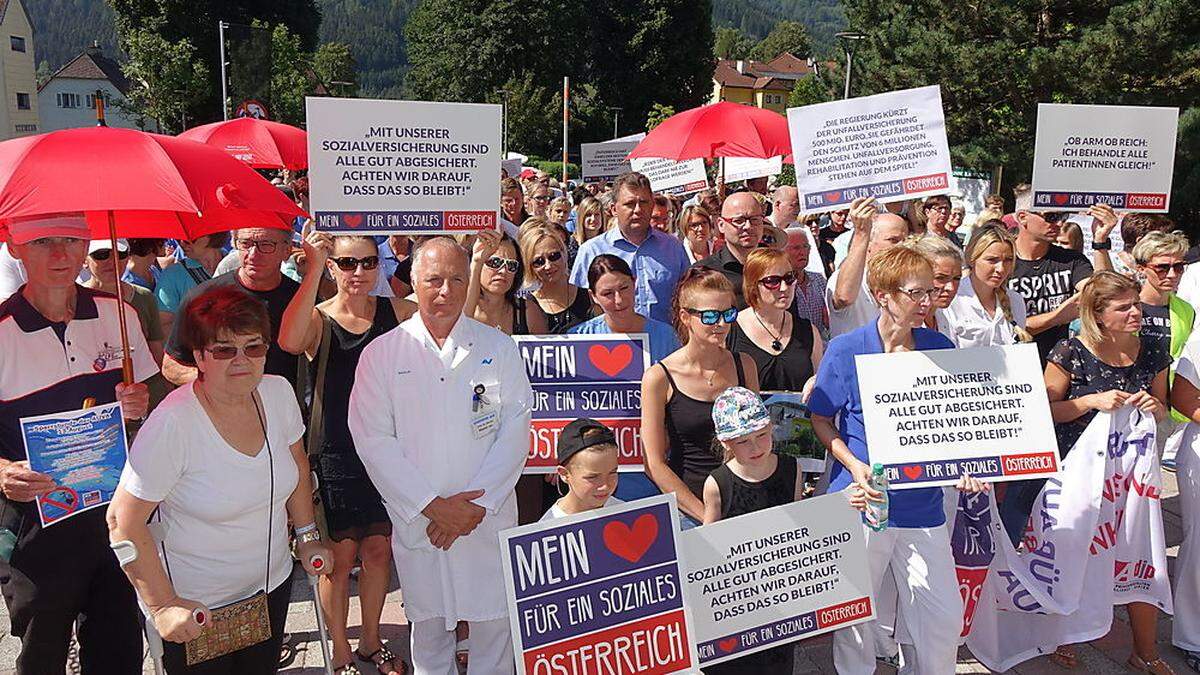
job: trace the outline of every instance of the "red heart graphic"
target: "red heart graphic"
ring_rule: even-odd
[[[718,646],[723,653],[728,653],[734,650],[738,644],[738,638],[734,636],[718,642]]]
[[[915,480],[921,477],[923,473],[923,468],[921,465],[905,466],[903,470],[904,475],[910,480]]]
[[[839,200],[840,202],[841,194],[840,190],[835,192],[829,192],[825,194],[826,201],[833,203],[837,203]]]
[[[610,349],[602,345],[597,344],[589,348],[588,356],[593,365],[608,376],[614,377],[632,362],[633,355],[632,347],[628,344],[620,344]]]
[[[632,563],[638,562],[654,542],[657,536],[659,527],[656,517],[649,512],[638,517],[634,522],[632,528],[620,521],[614,521],[607,524],[603,531],[603,540],[607,549],[615,555]]]
[[[1065,205],[1069,198],[1069,194],[1054,194],[1053,199],[1054,203],[1058,205]]]
[[[352,215],[342,215],[342,222],[347,226],[351,228],[357,228],[363,223],[363,216],[360,214],[356,214]]]

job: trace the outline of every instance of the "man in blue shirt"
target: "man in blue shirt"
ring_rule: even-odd
[[[674,237],[651,227],[650,218],[653,208],[653,194],[648,179],[640,173],[628,172],[618,177],[614,183],[613,191],[615,196],[610,212],[617,222],[617,227],[584,243],[579,249],[571,274],[571,282],[581,288],[588,288],[588,269],[593,259],[598,255],[606,253],[618,256],[629,264],[635,276],[635,309],[636,313],[671,324],[670,307],[675,287],[690,263],[681,242]]]

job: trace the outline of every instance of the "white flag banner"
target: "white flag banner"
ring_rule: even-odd
[[[1026,660],[1054,651],[1059,645],[1086,642],[1106,635],[1111,627],[1113,606],[1137,602],[1150,602],[1166,613],[1173,613],[1160,502],[1162,482],[1155,441],[1156,425],[1154,418],[1128,406],[1114,413],[1098,413],[1063,461],[1060,476],[1048,479],[1037,499],[1019,551],[1003,543],[1007,540],[993,506],[991,521],[998,547],[971,623],[967,643],[976,657],[993,671],[1005,671]]]

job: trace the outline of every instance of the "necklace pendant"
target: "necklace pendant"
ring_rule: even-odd
[[[777,352],[782,351],[782,345],[780,340],[776,339],[771,344],[772,349]]]

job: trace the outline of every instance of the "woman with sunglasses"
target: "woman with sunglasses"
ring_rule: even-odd
[[[544,312],[547,320],[549,333],[560,334],[592,317],[595,313],[592,301],[587,291],[568,282],[568,255],[565,244],[558,231],[548,226],[523,228],[520,240],[520,249],[525,262],[525,278],[537,281],[537,286],[528,294]]]
[[[682,347],[648,370],[643,377],[641,392],[642,409],[641,428],[646,471],[661,491],[676,493],[684,530],[696,527],[703,521],[703,485],[710,472],[721,464],[721,457],[715,449],[715,429],[711,414],[716,396],[731,386],[742,386],[758,392],[757,368],[750,356],[731,352],[726,346],[729,333],[738,316],[732,285],[724,275],[714,270],[692,267],[687,270],[676,288],[672,304],[674,326]]]
[[[873,256],[867,263],[867,286],[881,313],[877,320],[835,338],[828,345],[809,401],[813,430],[835,460],[830,473],[829,493],[847,489],[851,503],[864,510],[867,500],[879,500],[883,496],[870,486],[871,464],[870,449],[867,445],[856,355],[952,348],[951,340],[924,325],[938,291],[934,284],[932,267],[926,257],[906,247],[896,246]],[[943,504],[943,489],[936,487],[889,492],[889,518],[886,529],[866,531],[868,562],[877,598],[886,573],[895,580],[901,604],[899,615],[911,638],[912,652],[905,648],[905,660],[916,673],[954,673],[963,611]],[[868,623],[840,630],[834,633],[834,661],[836,672],[860,675],[876,672],[875,625]],[[966,492],[986,491],[988,486],[964,474],[956,486]]]
[[[1185,267],[1184,257],[1189,245],[1186,236],[1180,232],[1150,232],[1141,238],[1133,248],[1132,255],[1137,267],[1137,272],[1143,281],[1139,295],[1142,309],[1142,321],[1141,334],[1155,339],[1161,346],[1169,351],[1173,359],[1178,358],[1191,332],[1196,313],[1190,304],[1176,295]]]
[[[480,231],[472,247],[471,275],[463,314],[496,328],[509,335],[537,335],[550,333],[548,321],[540,306],[535,302],[528,302],[517,294],[523,285],[524,273],[520,252],[514,240],[506,234],[495,230]]]
[[[82,285],[115,295],[119,293],[135,310],[148,347],[156,363],[161,367],[163,357],[165,333],[161,323],[159,308],[153,293],[143,287],[122,281],[118,283],[113,269],[111,243],[108,239],[91,241],[84,265],[91,277]],[[119,266],[123,270],[129,255],[129,244],[120,238],[117,243]],[[166,394],[166,385],[164,381],[159,388],[150,383],[152,407]],[[161,376],[156,376],[154,380],[159,380]]]
[[[371,236],[335,235],[313,230],[304,238],[305,271],[301,285],[284,312],[278,338],[280,347],[292,354],[305,354],[312,363],[308,371],[315,375],[313,407],[308,439],[308,452],[316,472],[327,532],[332,543],[334,572],[321,580],[320,599],[331,637],[334,671],[343,675],[358,673],[354,657],[373,664],[384,675],[404,672],[403,662],[386,648],[380,636],[380,619],[391,572],[391,520],[358,455],[347,425],[349,394],[361,353],[371,341],[395,327],[414,313],[417,306],[406,299],[371,296],[380,272],[378,248]],[[357,559],[363,568],[357,579],[362,610],[362,630],[356,651],[352,652],[347,636],[350,575]],[[327,270],[338,290],[331,299],[316,305],[318,287]]]
[[[749,306],[740,312],[729,333],[727,345],[730,350],[750,356],[756,364],[760,388],[764,391],[808,391],[823,351],[823,343],[815,327],[806,319],[796,317],[792,311],[798,278],[785,252],[773,249],[759,248],[751,251],[747,257],[743,275],[743,292]]]

